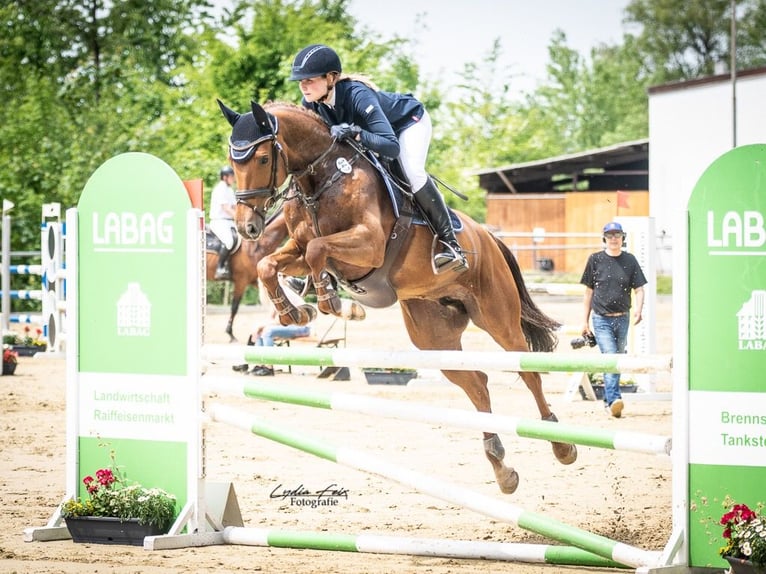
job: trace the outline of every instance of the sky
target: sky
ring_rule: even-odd
[[[629,0],[350,0],[350,12],[362,23],[378,33],[385,39],[395,34],[418,40],[414,55],[424,77],[430,81],[445,78],[451,86],[456,83],[465,63],[481,63],[489,52],[495,39],[500,39],[503,56],[501,66],[509,68],[512,92],[531,92],[545,76],[548,57],[547,47],[556,28],[562,29],[566,34],[568,46],[587,58],[592,48],[602,43],[618,44],[627,30],[621,23]]]

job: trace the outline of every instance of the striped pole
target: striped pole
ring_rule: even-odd
[[[302,347],[277,347],[233,345],[204,345],[203,350],[203,360],[230,360],[235,363],[256,363],[289,365],[408,368],[424,368],[446,370],[472,370],[483,369],[522,372],[528,371],[639,373],[669,371],[672,366],[672,355],[649,355],[633,356],[622,354],[560,353],[533,353],[529,352],[430,350],[402,351],[382,351],[357,349]]]
[[[24,264],[20,265],[10,265],[10,274],[27,275],[42,275],[42,265],[27,265]]]
[[[291,548],[350,552],[490,560],[610,568],[623,567],[618,563],[571,546],[563,546],[539,544],[510,543],[403,537],[370,534],[350,535],[336,533],[236,527],[225,527],[223,534],[224,543],[231,544],[268,547]]]
[[[43,294],[42,290],[10,290],[9,292],[11,299],[28,300],[42,300]]]
[[[257,435],[330,461],[393,480],[444,501],[464,507],[493,518],[510,523],[567,545],[571,545],[610,560],[635,568],[657,564],[660,553],[644,550],[609,539],[537,514],[525,511],[511,504],[469,490],[421,473],[386,463],[362,452],[347,448],[337,448],[272,424],[252,415],[218,404],[211,404],[206,411],[213,420],[223,422],[243,429]]]
[[[17,314],[12,314],[8,320],[12,323],[24,323],[28,324],[35,323],[42,323],[42,314],[25,314],[19,313]]]
[[[214,391],[234,395],[242,395],[253,398],[325,409],[373,415],[412,421],[442,424],[484,432],[505,433],[522,437],[569,443],[601,448],[655,454],[669,455],[672,447],[671,437],[624,431],[614,431],[586,428],[540,420],[528,420],[507,416],[431,406],[337,392],[328,393],[290,388],[286,386],[262,382],[241,382],[230,378],[224,379],[205,376],[201,381],[208,392]]]

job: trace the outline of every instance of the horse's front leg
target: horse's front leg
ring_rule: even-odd
[[[271,300],[279,315],[280,324],[285,325],[295,324],[300,325],[305,325],[316,319],[316,310],[308,304],[295,307],[285,293],[278,280],[280,270],[285,269],[300,273],[305,270],[305,264],[302,259],[300,250],[292,239],[287,241],[283,247],[271,255],[264,257],[257,265],[258,275]]]
[[[317,294],[317,306],[322,313],[342,316],[342,306],[337,291],[333,286],[329,274],[325,271],[328,265],[328,259],[365,270],[378,267],[383,264],[385,252],[385,236],[381,227],[367,223],[354,226],[350,229],[330,235],[317,237],[308,242],[304,258],[312,273],[312,278]]]

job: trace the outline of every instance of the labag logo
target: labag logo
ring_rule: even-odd
[[[739,350],[755,350],[757,351],[766,350],[766,290],[753,290],[750,299],[743,304],[737,314],[738,328]]]
[[[718,255],[745,255],[762,254],[764,246],[766,246],[766,232],[763,214],[757,211],[745,211],[741,213],[733,211],[726,212],[720,218],[712,211],[708,211],[707,216],[707,244],[711,249],[711,254]],[[735,248],[739,251],[731,251]]]

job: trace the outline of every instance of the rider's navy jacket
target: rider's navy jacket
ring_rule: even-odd
[[[361,143],[367,148],[389,158],[399,157],[399,143],[397,138],[399,134],[422,118],[425,108],[413,95],[380,91],[376,91],[363,83],[355,80],[342,80],[335,84],[335,108],[322,103],[303,101],[303,105],[319,114],[329,126],[343,123],[354,124],[363,129],[360,135]]]

